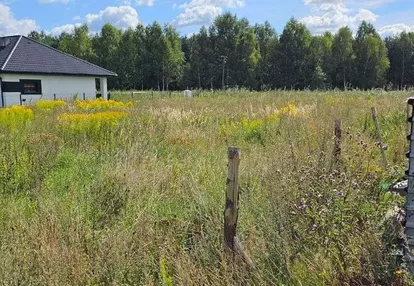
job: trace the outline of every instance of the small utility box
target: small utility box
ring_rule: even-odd
[[[189,97],[187,98],[192,97],[192,91],[190,90],[185,90],[184,93],[184,97]]]

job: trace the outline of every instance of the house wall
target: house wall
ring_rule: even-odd
[[[0,107],[3,106],[3,101],[2,86],[2,79],[0,76]]]
[[[53,100],[56,93],[56,99],[61,99],[68,100],[72,99],[76,93],[78,99],[83,99],[83,93],[85,93],[85,99],[92,99],[96,98],[96,90],[95,77],[79,76],[51,75],[21,74],[0,74],[2,81],[13,81],[18,82],[22,79],[41,80],[42,94],[38,95],[31,95],[23,94],[21,95],[26,104],[29,104],[41,99],[44,100]],[[4,92],[3,94],[4,102],[3,106],[20,105],[20,93]]]

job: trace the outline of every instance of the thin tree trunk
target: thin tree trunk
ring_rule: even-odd
[[[222,88],[224,91],[225,87],[225,63],[223,59],[222,75]]]
[[[200,68],[199,63],[197,67],[198,77],[198,86],[200,90],[201,88],[201,83],[200,72]]]
[[[163,67],[162,76],[162,91],[166,90],[165,89],[165,62],[163,57],[163,65],[162,69]]]
[[[346,70],[344,65],[343,70],[343,80],[344,92],[346,89]]]
[[[405,53],[403,52],[402,68],[401,81],[401,89],[402,91],[404,86],[404,82],[405,66]]]

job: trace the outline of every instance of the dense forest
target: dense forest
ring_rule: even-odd
[[[227,13],[216,18],[213,24],[208,27],[202,27],[198,33],[189,37],[180,35],[176,29],[169,25],[163,27],[156,22],[147,26],[139,25],[134,29],[120,30],[110,24],[104,25],[99,33],[92,35],[86,25],[76,27],[72,33],[63,33],[57,36],[34,31],[29,34],[31,38],[106,68],[117,73],[120,77],[110,79],[109,84],[111,89],[140,89],[171,90],[188,88],[195,89],[243,88],[256,90],[277,89],[311,89],[354,88],[367,89],[379,87],[390,89],[403,89],[414,85],[414,33],[402,33],[396,36],[382,39],[371,23],[362,22],[354,35],[350,28],[344,26],[335,34],[327,32],[322,35],[312,35],[305,25],[294,19],[289,20],[281,34],[277,34],[274,28],[267,22],[252,26],[246,18],[239,19],[234,15]]]

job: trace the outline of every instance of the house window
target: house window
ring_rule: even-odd
[[[20,80],[20,81],[22,84],[22,94],[41,94],[42,92],[41,81],[39,80]]]

